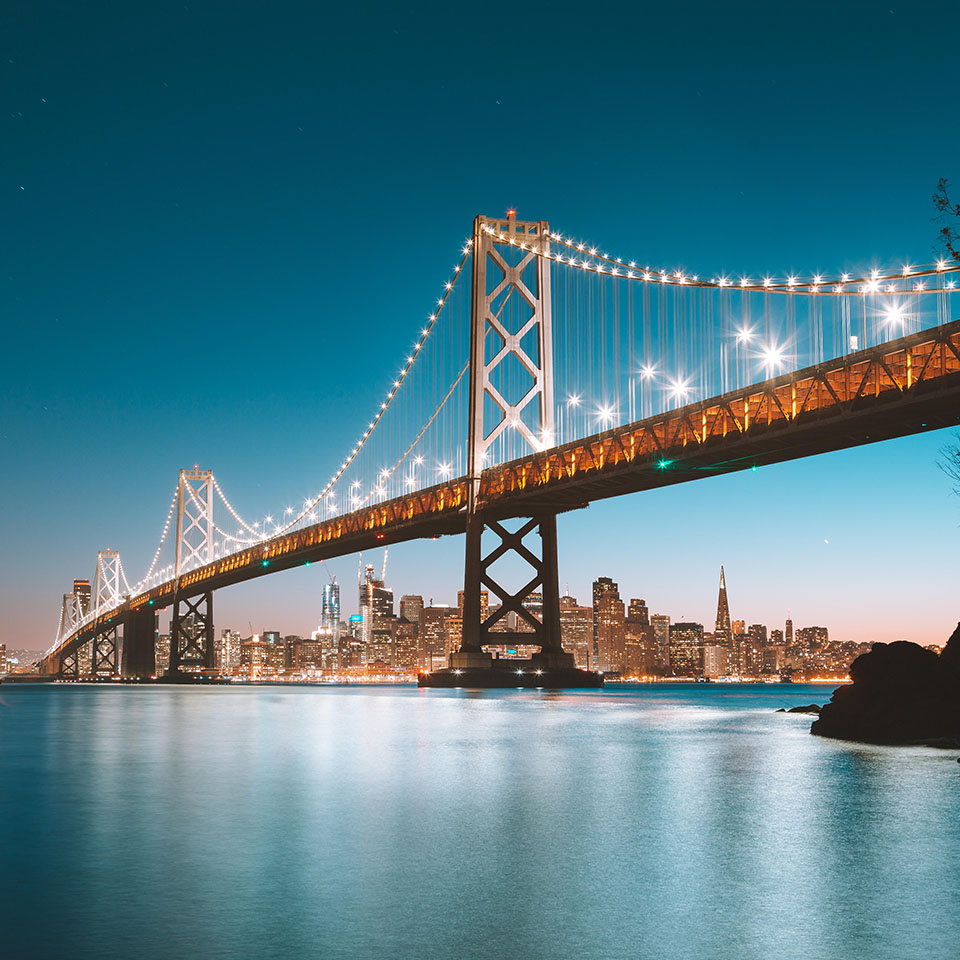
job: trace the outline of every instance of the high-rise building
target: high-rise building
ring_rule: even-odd
[[[420,614],[424,607],[423,597],[419,595],[403,595],[400,599],[400,616],[411,623],[419,625],[420,618]]]
[[[727,676],[729,672],[729,656],[731,651],[730,647],[715,643],[709,644],[704,643],[704,677],[715,678]]]
[[[422,609],[419,632],[418,657],[420,668],[431,671],[448,666],[447,651],[447,639],[446,622],[448,617],[457,617],[457,607],[435,606],[431,604]]]
[[[89,579],[74,579],[73,594],[77,601],[81,616],[84,616],[90,612],[91,606],[91,585]]]
[[[561,643],[565,651],[573,654],[577,668],[592,669],[593,663],[592,651],[593,645],[593,607],[578,606],[576,598],[566,595],[559,599],[559,611],[561,638]]]
[[[669,643],[671,672],[674,677],[699,677],[703,675],[704,667],[703,627],[700,623],[680,622],[671,625],[669,629]]]
[[[669,651],[670,625],[671,620],[669,615],[652,615],[651,620],[651,626],[653,633],[652,664],[655,675],[668,675],[670,668],[670,655]]]
[[[480,619],[481,623],[486,620],[489,614],[489,591],[485,590],[480,590]],[[458,591],[458,605],[459,615],[462,619],[463,614],[464,598],[464,590]]]
[[[340,630],[340,595],[339,584],[333,580],[323,586],[321,606],[320,628],[326,635],[331,637],[334,645],[338,642]]]
[[[716,644],[723,646],[730,646],[732,641],[732,627],[729,609],[724,569],[721,564],[720,581],[714,639]]]
[[[793,645],[794,639],[793,619],[788,618],[785,623],[785,642],[787,646]]]
[[[767,627],[762,624],[753,624],[746,629],[745,639],[741,646],[741,672],[748,676],[760,676],[763,672],[763,652],[767,645]]]
[[[594,616],[593,631],[593,668],[599,670],[603,670],[600,648],[600,626],[599,603],[602,598],[609,597],[619,600],[619,589],[618,584],[608,577],[600,577],[592,583],[592,596]]]
[[[416,671],[418,664],[418,645],[419,623],[408,620],[404,615],[398,619],[396,630],[394,664],[397,670],[411,672]]]
[[[815,650],[827,645],[829,639],[828,628],[823,626],[800,627],[796,632],[796,636],[797,644],[809,651]]]
[[[0,644],[0,677],[7,676],[8,670],[7,649],[6,644]]]
[[[625,610],[623,602],[619,596],[618,585],[609,578],[599,578],[593,585],[594,609],[594,633],[596,638],[597,670],[607,673],[622,672],[625,656]]]
[[[630,600],[627,612],[627,618],[640,625],[645,626],[649,626],[649,613],[648,608],[644,599],[634,599]]]
[[[623,669],[626,674],[632,676],[648,676],[653,674],[653,631],[649,624],[649,612],[644,599],[631,599],[627,611],[625,626],[624,660]]]
[[[359,585],[359,611],[363,619],[363,625],[361,639],[368,644],[372,641],[372,633],[374,629],[383,625],[384,618],[394,617],[394,599],[392,589],[386,588],[383,580],[375,577],[373,566],[368,564],[365,568],[364,576]]]
[[[215,669],[222,675],[229,675],[239,668],[240,654],[240,634],[228,629],[222,629],[220,638],[214,641],[214,649]]]

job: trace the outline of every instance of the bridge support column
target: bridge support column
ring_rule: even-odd
[[[61,656],[59,668],[56,672],[59,679],[68,680],[79,680],[79,648],[75,647],[71,652]]]
[[[153,607],[146,606],[129,612],[124,625],[124,642],[122,648],[121,671],[122,677],[147,679],[156,673],[155,651],[157,615]]]
[[[121,623],[115,623],[103,631],[94,635],[91,646],[91,672],[94,678],[101,676],[114,676],[119,675],[119,669],[123,636]]]
[[[510,531],[502,521],[484,519],[482,514],[475,514],[469,519],[467,529],[462,636],[461,649],[450,657],[450,668],[466,669],[493,665],[491,656],[482,650],[482,646],[514,642],[540,646],[540,653],[534,656],[535,666],[573,669],[574,657],[562,649],[560,632],[556,514],[544,513],[522,521],[516,530]],[[515,593],[497,580],[490,568],[510,552],[524,561],[531,567],[531,575]],[[511,613],[529,626],[530,631],[490,632],[490,628]],[[499,600],[499,609],[481,620],[481,591],[484,587]],[[524,599],[539,589],[542,595],[542,619],[538,618],[524,606]],[[500,542],[484,556],[482,541],[484,529],[494,533]],[[540,550],[535,552],[525,541],[535,531],[539,534]]]
[[[212,592],[208,591],[193,598],[176,598],[173,605],[170,645],[170,662],[167,676],[173,678],[192,672],[212,670],[214,666],[214,632]]]

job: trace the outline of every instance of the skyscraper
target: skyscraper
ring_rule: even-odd
[[[701,624],[688,622],[673,624],[669,630],[669,643],[671,672],[674,677],[701,677],[704,671],[704,657],[703,628]]]
[[[670,664],[669,649],[670,615],[653,615],[651,619],[651,626],[653,633],[653,648],[652,652],[653,672],[659,675],[664,675],[668,673]]]
[[[340,596],[339,585],[335,579],[323,586],[320,627],[325,634],[332,639],[333,646],[336,647],[339,639],[340,627]]]
[[[91,587],[89,579],[75,579],[73,593],[82,616],[90,613],[91,601]]]
[[[714,640],[714,644],[730,647],[732,640],[732,630],[723,564],[721,566],[720,581]]]
[[[359,611],[363,618],[362,637],[363,642],[368,644],[372,641],[374,628],[382,627],[384,618],[392,617],[394,613],[394,604],[393,591],[385,587],[383,579],[377,579],[374,575],[374,567],[369,564],[365,568],[364,575],[359,584]]]
[[[594,611],[594,632],[596,639],[597,669],[602,672],[619,672],[623,669],[625,654],[625,607],[619,596],[618,585],[609,578],[599,578],[593,585]]]
[[[573,654],[577,667],[588,670],[592,668],[593,628],[593,607],[582,607],[577,604],[576,598],[566,595],[559,599],[561,641],[564,651]]]
[[[601,670],[600,661],[599,638],[600,634],[599,601],[605,596],[611,596],[619,600],[619,591],[618,584],[608,577],[601,577],[592,583],[592,593],[594,617],[593,628],[593,640],[592,665],[594,670]]]

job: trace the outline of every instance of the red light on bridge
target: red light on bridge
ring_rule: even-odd
[[[516,218],[516,210],[513,208],[509,208],[506,214],[507,218]]]
[[[384,537],[384,535],[382,534],[377,534],[376,537],[377,540],[382,540]]]

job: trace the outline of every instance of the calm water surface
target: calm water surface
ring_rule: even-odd
[[[775,707],[828,699],[827,687],[680,685],[621,687],[584,693],[419,691],[414,688],[294,688],[34,687],[0,686],[0,956],[95,958],[480,958],[897,958],[960,957],[960,769],[953,754],[921,748],[874,748],[813,738],[807,716],[776,714]]]

